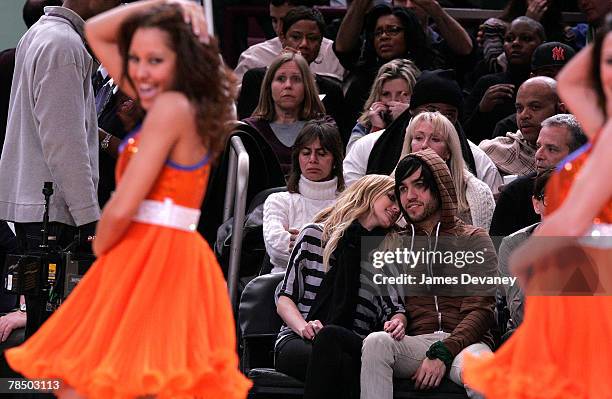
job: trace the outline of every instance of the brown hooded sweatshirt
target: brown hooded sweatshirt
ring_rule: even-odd
[[[406,296],[406,314],[408,321],[406,334],[412,336],[433,333],[440,330],[451,334],[443,342],[454,357],[469,345],[482,341],[493,349],[493,338],[490,330],[495,324],[494,308],[495,304],[494,296],[432,296]],[[450,171],[444,161],[431,149],[426,149],[412,154],[423,160],[430,168],[433,173],[440,194],[441,206],[441,217],[440,221],[431,234],[419,228],[415,225],[408,224],[405,234],[415,234],[419,236],[428,236],[430,241],[437,240],[439,236],[465,237],[466,241],[475,242],[481,248],[486,247],[485,265],[487,273],[497,274],[497,259],[493,243],[484,229],[466,224],[456,217],[457,209],[456,195]]]

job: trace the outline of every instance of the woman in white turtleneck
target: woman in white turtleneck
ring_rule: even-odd
[[[285,271],[294,242],[301,227],[310,222],[319,211],[333,204],[337,196],[344,188],[344,183],[342,170],[343,152],[340,135],[335,124],[321,120],[314,120],[305,124],[296,139],[291,155],[292,163],[287,185],[288,191],[271,194],[265,201],[263,213],[263,233],[266,249],[273,267],[272,272],[281,272]]]

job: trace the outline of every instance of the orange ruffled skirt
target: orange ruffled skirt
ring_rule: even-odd
[[[523,323],[503,346],[494,353],[480,358],[467,357],[463,376],[466,384],[485,395],[487,399],[503,398],[508,399],[530,398],[535,399],[612,399],[612,296],[527,296],[525,306],[526,311]]]
[[[132,223],[126,235],[110,252],[98,259],[65,302],[25,344],[5,352],[9,365],[29,378],[59,378],[83,395],[89,398],[130,398],[151,394],[159,398],[245,398],[251,383],[238,370],[234,321],[224,279],[214,256],[207,244],[198,234],[148,224]]]

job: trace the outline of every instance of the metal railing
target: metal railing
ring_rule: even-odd
[[[238,284],[243,233],[249,175],[249,156],[239,136],[233,136],[230,140],[230,153],[227,184],[223,210],[223,221],[226,222],[229,218],[233,216],[232,230],[232,238],[230,246],[230,251],[228,273],[228,290],[233,310],[237,308],[238,292]]]

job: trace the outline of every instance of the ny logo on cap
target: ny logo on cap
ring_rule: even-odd
[[[552,49],[552,56],[553,60],[558,61],[564,61],[565,59],[565,49],[557,46]]]

